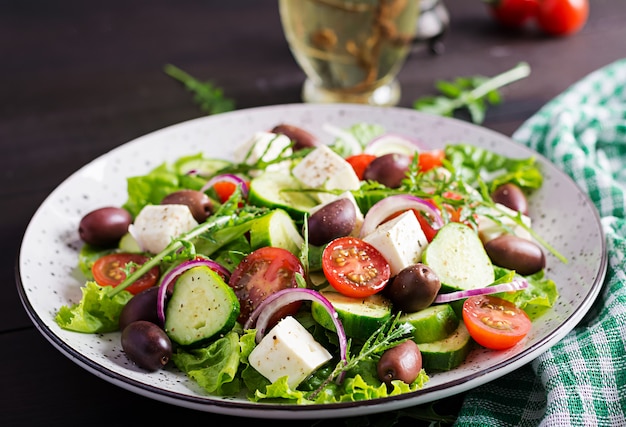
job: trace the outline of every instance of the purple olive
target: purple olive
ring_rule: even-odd
[[[422,368],[422,357],[420,349],[415,342],[410,339],[402,343],[385,351],[382,355],[377,364],[377,375],[380,380],[389,386],[393,380],[400,380],[410,385],[418,376]]]
[[[501,204],[511,209],[526,215],[528,214],[528,204],[526,196],[520,187],[512,183],[506,183],[495,189],[491,196],[493,201]]]
[[[545,256],[540,246],[531,240],[525,239],[512,234],[504,234],[490,241],[485,244],[485,250],[492,261],[495,265],[515,271],[521,275],[530,275],[536,273],[545,268],[546,263]]]
[[[401,270],[388,284],[385,288],[384,293],[392,302],[395,307],[405,312],[414,312],[425,308],[431,305],[436,297],[441,287],[440,279],[437,275],[431,268],[424,264],[418,263],[407,267]]]
[[[122,332],[121,341],[122,347],[128,358],[138,366],[149,371],[156,371],[164,367],[170,361],[172,354],[172,346],[171,341],[163,329],[151,322],[143,320],[139,320],[133,322],[126,326]]]
[[[212,214],[212,203],[209,197],[204,193],[196,190],[184,189],[186,190],[181,190],[168,194],[161,202],[161,204],[172,204],[187,205],[189,208],[195,220],[199,223],[203,222]]]
[[[97,246],[105,247],[109,247],[117,245],[120,239],[127,233],[129,225],[132,223],[132,218],[129,212],[122,208],[116,207],[103,207],[90,212],[81,219],[78,230],[80,238],[86,243]]]
[[[405,154],[395,153],[388,153],[374,159],[366,168],[363,176],[365,180],[369,180],[376,181],[390,188],[398,188],[406,177],[411,162],[411,158]]]
[[[292,140],[294,144],[293,149],[298,150],[305,148],[311,148],[317,146],[318,144],[317,138],[310,133],[303,129],[299,127],[293,125],[285,124],[279,124],[272,129],[272,133],[282,134],[288,137]]]
[[[319,246],[329,242],[335,238],[349,235],[353,230],[356,224],[356,209],[352,201],[346,198],[340,198],[325,205],[313,213],[308,220],[308,229],[309,241],[312,245]]]

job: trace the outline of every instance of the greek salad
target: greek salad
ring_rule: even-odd
[[[128,200],[121,206],[104,206],[85,214],[77,228],[83,243],[77,262],[86,279],[80,302],[60,307],[54,318],[61,328],[82,333],[120,332],[121,347],[131,362],[142,370],[176,369],[190,376],[208,395],[245,396],[250,400],[305,404],[366,400],[410,392],[422,388],[434,373],[458,368],[476,345],[497,351],[518,345],[532,328],[532,321],[552,307],[558,297],[557,285],[546,275],[546,252],[567,263],[560,253],[533,231],[527,196],[542,185],[542,176],[534,158],[513,159],[461,142],[435,150],[409,136],[391,133],[376,124],[357,123],[348,128],[305,129],[285,123],[256,133],[237,148],[233,159],[217,159],[200,152],[165,162],[146,174],[127,178]],[[321,143],[315,132],[331,132],[333,143]]]

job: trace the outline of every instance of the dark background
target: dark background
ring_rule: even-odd
[[[54,349],[33,326],[16,293],[15,264],[20,242],[29,220],[45,197],[76,169],[121,144],[162,127],[204,115],[192,101],[192,95],[162,71],[164,65],[171,62],[201,80],[209,80],[223,89],[226,96],[235,100],[237,109],[276,104],[300,102],[300,90],[305,77],[290,54],[280,26],[277,2],[253,0],[221,1],[120,1],[68,1],[0,0],[0,139],[3,163],[0,189],[2,253],[0,267],[2,294],[0,316],[0,425],[95,425],[159,423],[166,416],[179,424],[238,421],[234,418],[189,410],[147,399],[112,385],[82,369]],[[591,72],[626,55],[626,3],[622,0],[592,0],[589,21],[577,35],[561,38],[546,37],[532,26],[521,31],[507,31],[494,23],[481,0],[447,0],[452,24],[444,39],[445,53],[433,56],[424,46],[417,46],[399,75],[403,91],[401,106],[410,108],[415,98],[432,93],[435,80],[478,74],[494,76],[525,60],[532,67],[532,76],[503,89],[504,103],[490,108],[483,126],[510,135],[548,101]],[[454,413],[461,396],[442,402],[444,412]]]

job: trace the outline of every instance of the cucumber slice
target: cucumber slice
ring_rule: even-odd
[[[299,191],[303,188],[296,178],[284,172],[266,172],[253,178],[250,182],[248,199],[250,203],[271,208],[279,208],[285,210],[288,214],[296,219],[301,219],[310,209],[319,203],[306,193]]]
[[[381,326],[390,319],[392,312],[392,305],[390,301],[384,297],[378,294],[363,298],[354,298],[345,296],[337,292],[321,292],[334,307],[342,323],[347,336],[356,340],[365,341]],[[314,320],[328,330],[335,331],[334,325],[328,313],[321,304],[312,301],[311,306],[311,313]]]
[[[418,344],[422,357],[423,368],[428,372],[435,371],[447,371],[455,368],[464,362],[472,347],[473,341],[463,321],[461,321],[455,331],[449,336],[442,340],[429,343]]]
[[[204,176],[212,176],[222,169],[232,164],[231,162],[219,159],[205,158],[200,155],[196,155],[192,156],[187,156],[180,159],[174,164],[178,172],[183,175],[187,174],[192,171],[194,171],[198,174]]]
[[[495,279],[494,268],[477,233],[467,225],[455,222],[451,222],[442,227],[431,242],[425,249],[422,255],[422,262],[432,268],[438,276],[442,284],[441,292],[447,292],[485,287],[491,284]]]
[[[131,234],[127,232],[123,235],[118,244],[118,248],[123,252],[140,253],[143,251],[137,242]]]
[[[182,273],[175,283],[172,295],[168,301],[165,311],[165,330],[171,340],[183,346],[198,346],[206,344],[213,338],[229,331],[234,327],[240,311],[240,304],[232,288],[215,272],[207,266],[199,266],[190,269]]]
[[[400,315],[399,322],[408,322],[415,328],[413,331],[413,340],[418,344],[425,343],[429,343],[441,340],[453,333],[458,326],[460,320],[456,313],[450,304],[442,304],[438,305],[434,305],[419,311]]]
[[[283,248],[288,250],[299,257],[304,240],[297,228],[294,221],[286,211],[281,209],[276,209],[258,220],[254,222],[250,230],[250,241],[252,250],[267,246]]]

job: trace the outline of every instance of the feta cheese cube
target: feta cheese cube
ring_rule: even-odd
[[[292,174],[307,188],[327,190],[357,190],[360,186],[360,181],[354,170],[350,164],[326,145],[320,145],[303,158],[292,170]],[[331,200],[336,196],[329,193],[320,192],[311,194],[323,203]]]
[[[135,219],[134,223],[130,226],[129,231],[142,249],[151,253],[155,254],[163,250],[173,239],[199,225],[191,213],[190,209],[185,205],[167,204],[165,205],[147,205],[141,210]]]
[[[500,220],[502,224],[499,223],[488,217],[483,215],[479,215],[478,220],[478,231],[480,239],[485,243],[501,235],[509,232],[503,226],[503,224],[511,228],[512,232],[519,237],[532,241],[533,239],[529,232],[501,212],[499,211],[502,210],[512,216],[516,216],[517,212],[501,204],[496,204],[499,209],[492,209],[491,216]],[[527,225],[530,229],[531,225],[531,218],[522,214],[521,216],[523,223]]]
[[[251,352],[249,356],[249,362],[255,369],[270,381],[274,382],[283,376],[288,376],[288,384],[290,388],[294,389],[312,373],[332,358],[331,354],[313,338],[311,334],[292,316],[287,316],[274,326]]]
[[[379,250],[390,265],[391,276],[396,276],[402,269],[421,261],[422,252],[429,243],[415,215],[412,211],[407,211],[395,218],[380,225],[372,232],[364,237],[363,240],[369,243]]]
[[[237,148],[234,153],[234,161],[240,163],[244,163],[252,165],[260,160],[266,161],[271,161],[277,159],[281,154],[290,155],[293,149],[288,148],[291,144],[291,139],[285,135],[259,131],[255,133],[251,139]],[[272,171],[280,170],[287,167],[281,162],[268,166],[265,170]]]

